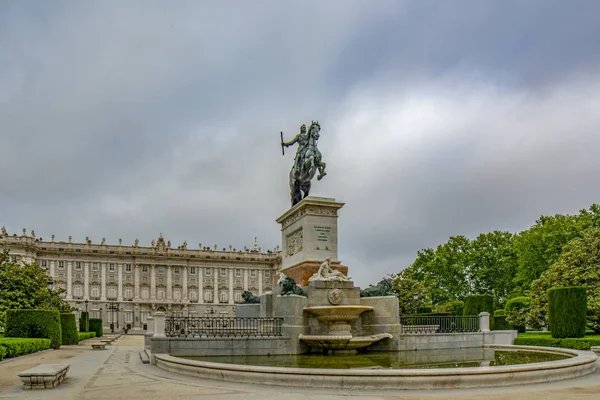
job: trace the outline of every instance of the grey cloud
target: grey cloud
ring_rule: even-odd
[[[494,229],[523,230],[542,213],[574,212],[599,198],[591,181],[600,167],[590,149],[597,148],[598,58],[596,47],[598,5],[594,2],[508,2],[466,1],[441,3],[381,1],[307,2],[243,1],[219,5],[180,1],[169,7],[161,2],[46,2],[13,2],[0,4],[0,174],[2,222],[11,232],[33,227],[38,235],[116,240],[132,243],[137,236],[146,245],[161,232],[174,243],[249,247],[256,235],[263,246],[271,248],[281,241],[275,218],[289,206],[287,176],[293,156],[279,154],[279,130],[290,138],[301,124],[318,118],[324,128],[320,144],[330,175],[313,186],[313,194],[334,197],[347,203],[340,216],[340,255],[361,286],[408,265],[421,247],[434,246],[454,233],[472,235]]]

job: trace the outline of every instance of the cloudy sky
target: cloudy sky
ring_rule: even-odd
[[[542,214],[573,213],[600,200],[600,3],[596,1],[369,1],[365,0],[293,1],[36,1],[10,0],[0,1],[0,221],[11,233],[34,229],[38,236],[81,241],[85,238],[132,244],[137,236],[145,246],[161,232],[176,245],[187,239],[188,245],[251,246],[256,235],[263,250],[280,244],[280,229],[274,220],[289,207],[288,175],[295,148],[283,157],[279,146],[279,131],[289,140],[302,124],[318,119],[322,127],[319,147],[328,166],[328,177],[314,184],[311,194],[335,198],[346,203],[339,220],[340,257],[358,284],[363,286],[409,265],[420,248],[438,245],[457,233],[471,236],[497,229],[517,231],[527,228]]]

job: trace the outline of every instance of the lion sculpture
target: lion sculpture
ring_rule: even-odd
[[[245,304],[258,304],[260,303],[260,299],[259,297],[254,295],[249,291],[245,291],[242,293],[242,297],[243,299]]]
[[[380,281],[377,285],[368,287],[360,291],[360,297],[370,297],[383,296],[394,295],[391,291],[392,285],[392,278],[385,278]]]
[[[297,295],[303,296],[305,295],[302,288],[298,286],[297,285],[294,279],[293,279],[289,277],[285,277],[281,283],[281,290],[280,295],[284,296],[292,294]]]

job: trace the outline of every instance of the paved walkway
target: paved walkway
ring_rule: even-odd
[[[83,342],[77,346],[64,346],[58,350],[52,350],[0,363],[0,399],[121,400],[186,399],[213,400],[245,400],[271,399],[302,400],[377,399],[415,399],[458,400],[466,399],[505,400],[521,400],[525,399],[546,400],[600,400],[600,360],[596,373],[580,379],[546,384],[494,389],[431,391],[365,392],[335,391],[305,388],[284,388],[232,383],[191,378],[169,373],[150,365],[141,364],[138,354],[143,346],[143,336],[123,336],[105,351],[93,351]],[[53,363],[67,362],[72,365],[65,382],[56,389],[37,391],[24,391],[16,373],[41,363]]]

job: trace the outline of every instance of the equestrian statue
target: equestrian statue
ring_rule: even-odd
[[[311,186],[311,181],[315,175],[317,170],[320,172],[316,179],[320,181],[327,174],[325,171],[326,163],[322,161],[322,156],[317,146],[317,142],[320,136],[320,126],[318,121],[312,121],[307,133],[306,125],[301,125],[300,132],[290,142],[283,142],[283,134],[281,131],[281,140],[282,152],[285,156],[285,148],[293,145],[297,143],[298,147],[293,166],[290,172],[289,182],[290,186],[292,207],[308,196]]]

